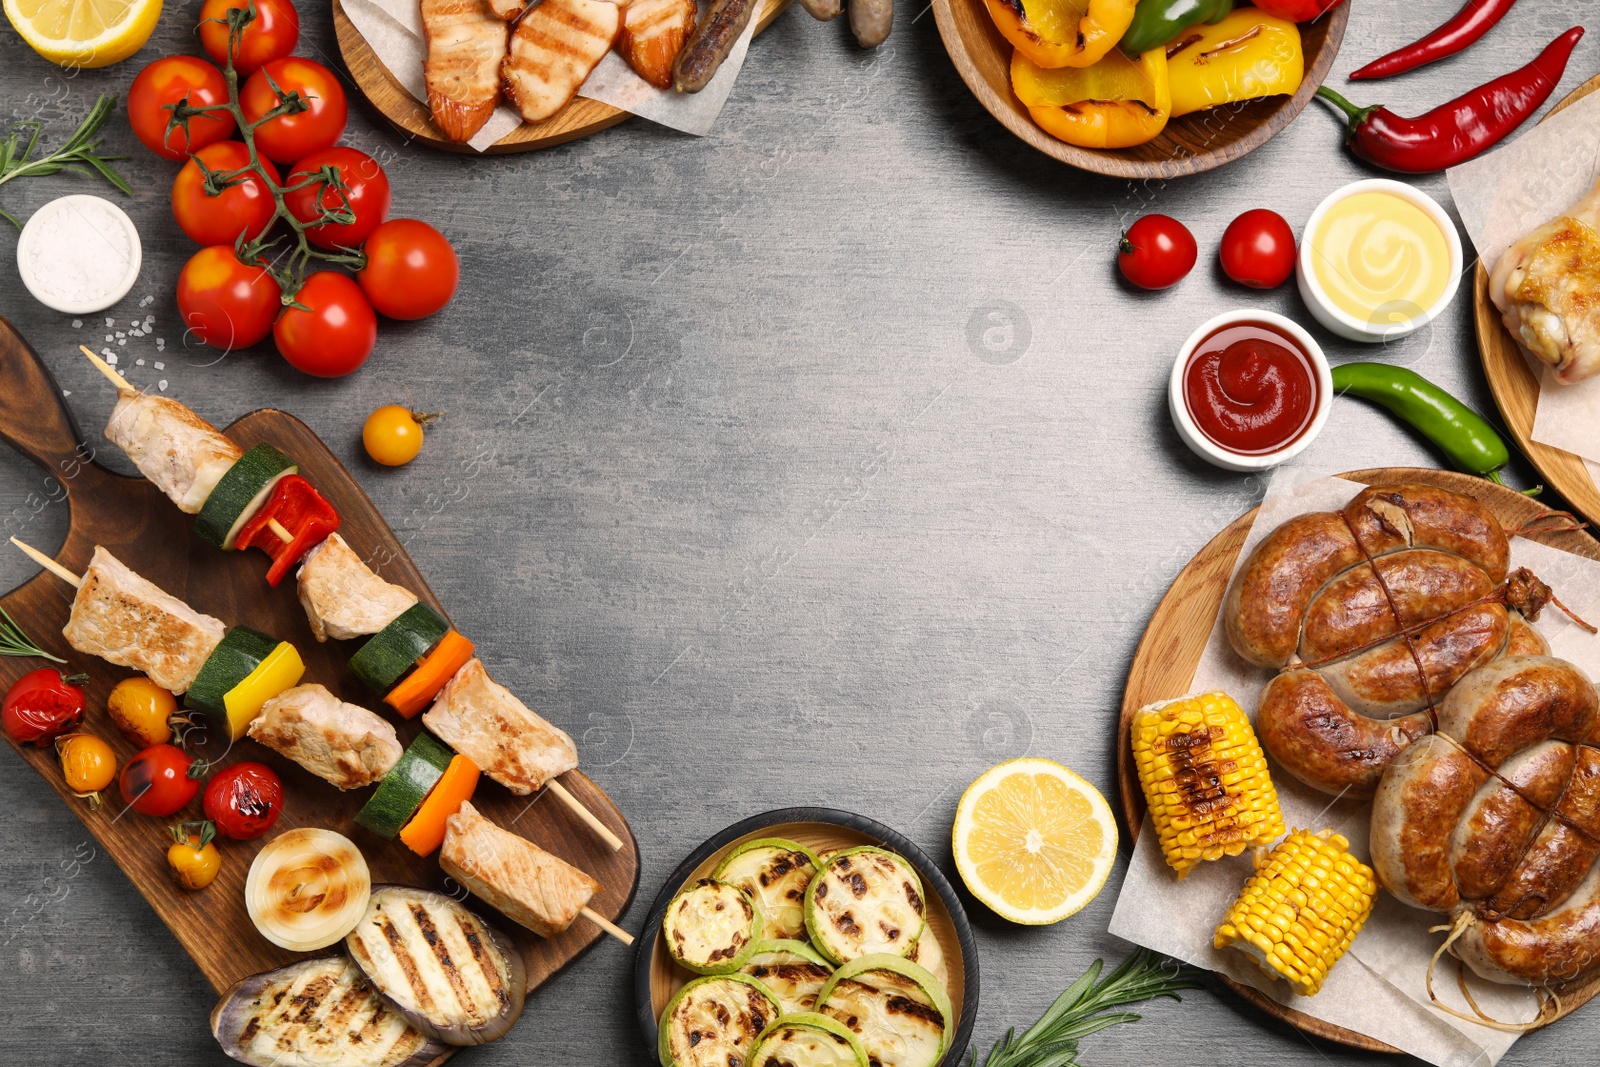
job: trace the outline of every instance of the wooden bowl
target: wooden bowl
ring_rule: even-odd
[[[979,1004],[979,958],[966,913],[948,880],[921,849],[891,828],[863,816],[833,809],[798,807],[772,811],[741,821],[722,830],[697,847],[666,880],[650,911],[644,930],[635,947],[635,992],[637,1017],[646,1046],[654,1058],[658,1044],[657,1021],[674,992],[696,976],[671,960],[661,929],[666,908],[679,891],[693,881],[706,876],[737,844],[763,837],[785,837],[817,851],[868,845],[885,848],[909,860],[920,876],[927,894],[927,932],[939,940],[948,974],[947,989],[955,1014],[955,1028],[943,1064],[960,1065],[970,1042]]]
[[[1127,149],[1101,150],[1083,148],[1060,141],[1039,127],[1012,91],[1009,70],[1013,47],[999,32],[981,0],[932,0],[940,35],[957,71],[984,107],[1014,134],[1043,153],[1079,168],[1104,175],[1137,179],[1168,179],[1207,171],[1239,158],[1267,142],[1299,114],[1330,71],[1349,18],[1349,4],[1341,4],[1314,21],[1300,25],[1305,61],[1305,77],[1295,95],[1263,98],[1215,108],[1174,119],[1150,142]]]

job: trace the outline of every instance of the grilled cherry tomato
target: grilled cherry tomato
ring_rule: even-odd
[[[1125,233],[1120,241],[1119,268],[1128,281],[1142,288],[1156,290],[1167,288],[1177,283],[1193,268],[1197,258],[1197,245],[1191,232],[1179,221],[1169,216],[1155,214],[1141,217]]]
[[[270,333],[281,308],[281,290],[276,280],[262,267],[241,262],[230,244],[219,244],[203,249],[190,258],[180,273],[177,286],[177,304],[183,324],[201,343],[224,350],[246,348],[258,343]]]
[[[234,50],[234,66],[241,78],[247,77],[264,64],[291,54],[298,40],[299,24],[297,11],[290,0],[255,0],[256,17],[246,25]],[[226,16],[230,9],[248,10],[249,0],[206,0],[201,9],[198,30],[202,47],[218,66],[225,66],[228,60],[230,29]]]
[[[0,721],[11,738],[19,745],[47,746],[82,722],[86,704],[84,691],[76,682],[82,680],[82,676],[66,676],[54,668],[41,668],[24,675],[8,691],[0,711]]]
[[[251,75],[240,92],[240,105],[247,121],[254,123],[280,103],[271,81],[285,94],[296,93],[310,105],[309,109],[292,114],[281,114],[265,122],[255,129],[253,137],[258,151],[268,158],[281,163],[291,163],[336,144],[345,127],[348,111],[345,93],[336,75],[322,64],[301,57],[289,56],[271,61]]]
[[[276,206],[270,192],[259,176],[252,174],[214,196],[204,191],[205,174],[192,158],[179,172],[172,187],[171,201],[174,218],[186,235],[202,246],[223,245],[231,246],[242,232],[248,241],[264,232],[276,217]],[[249,151],[240,141],[222,141],[201,149],[194,156],[213,172],[231,173],[249,165]],[[275,182],[279,173],[264,159],[262,165]]]
[[[95,806],[100,804],[100,791],[108,787],[115,777],[117,768],[115,755],[109,744],[97,736],[87,733],[71,733],[58,738],[55,743],[65,781],[72,791]]]
[[[187,134],[183,125],[168,131],[173,115],[166,107],[184,100],[193,108],[229,103],[227,84],[223,74],[216,66],[198,57],[186,55],[172,55],[152,61],[136,76],[129,91],[127,102],[129,121],[136,136],[149,150],[166,160],[183,161],[192,152],[231,136],[237,127],[230,112],[222,111],[192,116],[187,121]]]
[[[171,719],[177,712],[177,701],[172,694],[144,676],[135,676],[123,680],[114,687],[107,699],[107,712],[124,736],[137,745],[145,747],[166,742],[171,736]]]
[[[399,405],[384,405],[371,413],[363,426],[362,437],[365,450],[373,460],[386,466],[399,466],[408,463],[418,455],[423,443],[425,424],[438,417],[433,414],[419,414]]]
[[[437,229],[422,221],[411,219],[391,219],[376,228],[367,239],[363,249],[367,257],[367,266],[357,274],[357,280],[377,311],[393,319],[412,320],[431,315],[445,306],[455,294],[459,278],[459,261],[451,244]]]
[[[1293,231],[1281,215],[1266,209],[1252,209],[1241,214],[1230,223],[1223,236],[1219,252],[1221,267],[1230,279],[1253,288],[1270,289],[1283,284],[1294,271],[1296,247]]]
[[[172,815],[188,804],[198,792],[200,784],[191,774],[193,760],[188,754],[174,745],[164,743],[148,747],[129,759],[122,770],[118,783],[123,799],[135,810],[145,814],[160,817]]]
[[[285,185],[292,186],[325,167],[333,167],[346,187],[344,195],[356,219],[350,223],[326,223],[310,226],[305,233],[309,241],[321,248],[358,248],[387,217],[391,195],[389,180],[379,163],[369,155],[354,148],[336,146],[306,156],[295,165],[285,180]],[[316,183],[285,194],[286,207],[295,218],[304,223],[314,222],[323,216],[323,210],[340,210],[345,204],[338,191],[330,185]]]
[[[216,832],[215,827],[208,821],[171,824],[168,829],[174,841],[167,849],[167,859],[174,878],[181,887],[188,890],[200,890],[212,883],[220,869],[220,855],[212,842]]]
[[[273,328],[274,338],[279,351],[290,364],[305,373],[321,377],[339,377],[354,371],[366,360],[375,346],[377,333],[376,315],[358,285],[347,276],[331,271],[321,271],[308,276],[294,300],[306,309],[286,306]]]
[[[204,813],[223,836],[237,840],[245,840],[257,837],[269,830],[280,815],[283,804],[283,788],[279,776],[267,766],[257,762],[247,761],[232,765],[216,773],[207,784],[203,796]]]

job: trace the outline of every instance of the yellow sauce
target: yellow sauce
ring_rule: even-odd
[[[1331,204],[1311,236],[1313,274],[1332,305],[1361,321],[1379,327],[1405,324],[1423,315],[1453,284],[1449,246],[1441,227],[1421,207],[1391,192],[1364,190]]]

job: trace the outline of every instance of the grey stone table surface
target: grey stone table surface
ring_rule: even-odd
[[[223,358],[184,346],[172,289],[191,247],[171,224],[166,196],[175,167],[143,153],[119,116],[107,129],[138,192],[127,205],[145,240],[143,274],[126,301],[80,325],[33,302],[16,280],[13,230],[0,226],[0,308],[47,358],[84,427],[100,427],[113,397],[75,348],[154,316],[150,333],[112,342],[130,376],[190,401],[220,425],[262,405],[286,408],[313,426],[356,474],[503,681],[580,739],[587,769],[629,814],[644,857],[633,927],[680,858],[711,833],[746,815],[798,803],[830,804],[881,819],[915,839],[952,874],[947,834],[961,789],[992,763],[1026,753],[1059,759],[1113,792],[1113,728],[1128,663],[1156,600],[1193,552],[1262,496],[1266,480],[1214,471],[1186,452],[1167,419],[1164,387],[1176,347],[1201,319],[1239,305],[1310,319],[1291,286],[1265,294],[1229,286],[1213,265],[1221,230],[1242,209],[1271,206],[1298,228],[1329,190],[1371,173],[1341,151],[1339,124],[1317,103],[1270,144],[1226,169],[1168,184],[1129,183],[1075,172],[1027,148],[986,115],[957,77],[919,0],[879,51],[858,52],[845,29],[790,11],[758,42],[714,131],[696,139],[636,121],[550,151],[472,159],[410,147],[366,108],[353,106],[348,141],[380,158],[394,183],[394,214],[428,218],[453,239],[464,264],[459,297],[441,316],[415,324],[384,323],[370,364],[342,381],[309,380],[264,348]],[[0,1061],[17,1064],[221,1064],[205,1023],[213,994],[161,924],[42,780],[0,757]],[[1393,1062],[1304,1037],[1218,987],[1149,1008],[1145,1022],[1088,1039],[1086,1064]],[[608,941],[536,996],[510,1038],[468,1055],[477,1064],[639,1065],[650,1060],[633,1021],[630,953]],[[1031,1020],[1092,960],[1128,951],[1106,933],[1114,891],[1049,929],[1013,928],[968,899],[981,953],[983,1004],[975,1047]],[[192,46],[198,0],[170,1],[155,40],[131,62],[69,78],[0,29],[0,114],[68,130],[101,90],[122,94],[144,61]],[[1522,4],[1468,54],[1393,82],[1351,86],[1353,96],[1415,113],[1521,63],[1596,4]],[[1177,289],[1149,295],[1119,283],[1112,257],[1120,227],[1153,209],[1188,221],[1203,261]],[[1343,401],[1300,465],[1314,472],[1438,462],[1424,445],[1375,409]],[[1493,411],[1474,348],[1468,274],[1452,307],[1431,329],[1381,352]],[[1358,0],[1333,78],[1444,21],[1457,0]],[[371,408],[394,401],[446,412],[411,467],[382,470],[361,458],[358,427]],[[64,534],[62,508],[41,505],[42,472],[0,453],[0,530],[53,548]],[[1590,1065],[1600,1032],[1593,1007],[1514,1046],[1509,1064]],[[0,205],[19,216],[88,182],[67,175],[7,184]],[[337,61],[328,7],[305,3],[301,51]],[[1600,69],[1600,40],[1582,41],[1557,96]],[[0,552],[0,589],[33,573],[18,556]],[[1375,354],[1317,332],[1335,360]],[[1416,184],[1449,205],[1442,174]]]

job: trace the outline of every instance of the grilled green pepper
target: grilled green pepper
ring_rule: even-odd
[[[1412,426],[1434,444],[1458,470],[1501,482],[1498,471],[1510,461],[1509,449],[1499,434],[1481,415],[1433,383],[1410,369],[1371,362],[1349,362],[1331,369],[1335,395],[1351,394],[1378,403]]]
[[[1201,23],[1217,23],[1234,9],[1234,0],[1139,0],[1131,24],[1120,40],[1119,45],[1127,55],[1136,57],[1146,51],[1166,46],[1188,28]]]

